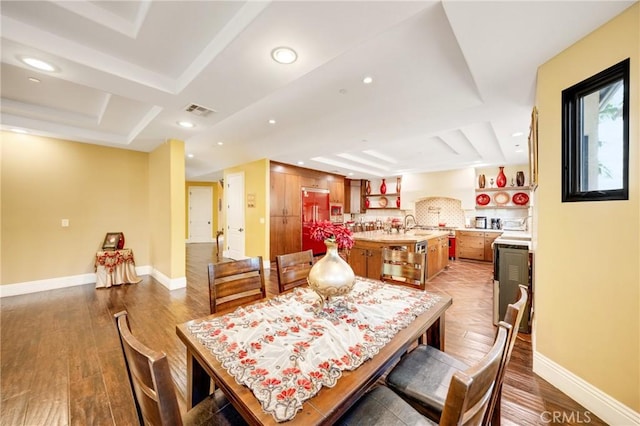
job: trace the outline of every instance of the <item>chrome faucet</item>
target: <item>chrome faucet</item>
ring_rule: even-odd
[[[415,218],[413,215],[409,214],[404,217],[404,231],[406,234],[407,230],[408,230],[416,226],[416,223]],[[410,226],[409,224],[409,220],[407,219],[411,219],[412,222]]]

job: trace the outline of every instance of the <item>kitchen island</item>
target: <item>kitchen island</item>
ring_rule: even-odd
[[[411,230],[407,232],[398,232],[394,230],[390,233],[380,230],[353,233],[355,243],[349,254],[348,261],[356,275],[376,279],[380,279],[382,266],[382,248],[387,248],[427,253],[427,280],[436,275],[448,265],[448,240],[449,232],[437,230]]]

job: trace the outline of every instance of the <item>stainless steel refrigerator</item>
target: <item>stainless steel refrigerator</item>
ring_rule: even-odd
[[[314,255],[317,255],[326,253],[326,247],[323,241],[318,241],[312,240],[310,235],[311,231],[311,225],[316,222],[330,221],[329,199],[329,190],[313,188],[306,188],[302,187],[302,250],[312,249]]]

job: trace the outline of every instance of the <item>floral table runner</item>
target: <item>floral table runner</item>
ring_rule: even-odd
[[[301,408],[304,401],[312,397],[324,386],[333,387],[341,376],[343,370],[353,370],[372,357],[401,330],[441,299],[435,294],[359,278],[348,296],[338,298],[320,309],[317,293],[305,288],[297,288],[292,292],[249,306],[239,308],[233,312],[210,320],[196,322],[189,326],[190,332],[215,355],[224,368],[240,383],[249,387],[260,402],[264,411],[270,413],[279,422],[292,419]]]

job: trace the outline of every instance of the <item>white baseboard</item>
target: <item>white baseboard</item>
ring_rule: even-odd
[[[87,284],[96,283],[96,273],[78,274],[77,275],[17,283],[12,284],[0,285],[0,298],[27,294],[70,287]],[[137,275],[150,275],[153,268],[150,266],[135,267]]]
[[[181,277],[177,278],[170,278],[165,275],[156,269],[152,269],[151,276],[158,281],[164,286],[171,291],[172,290],[180,289],[186,287],[186,276]]]
[[[594,414],[612,426],[621,426],[640,425],[640,413],[628,407],[564,368],[538,352],[533,352],[533,372],[549,382],[554,386],[583,406],[590,412]],[[588,413],[564,413],[568,415],[580,416],[584,420]]]

